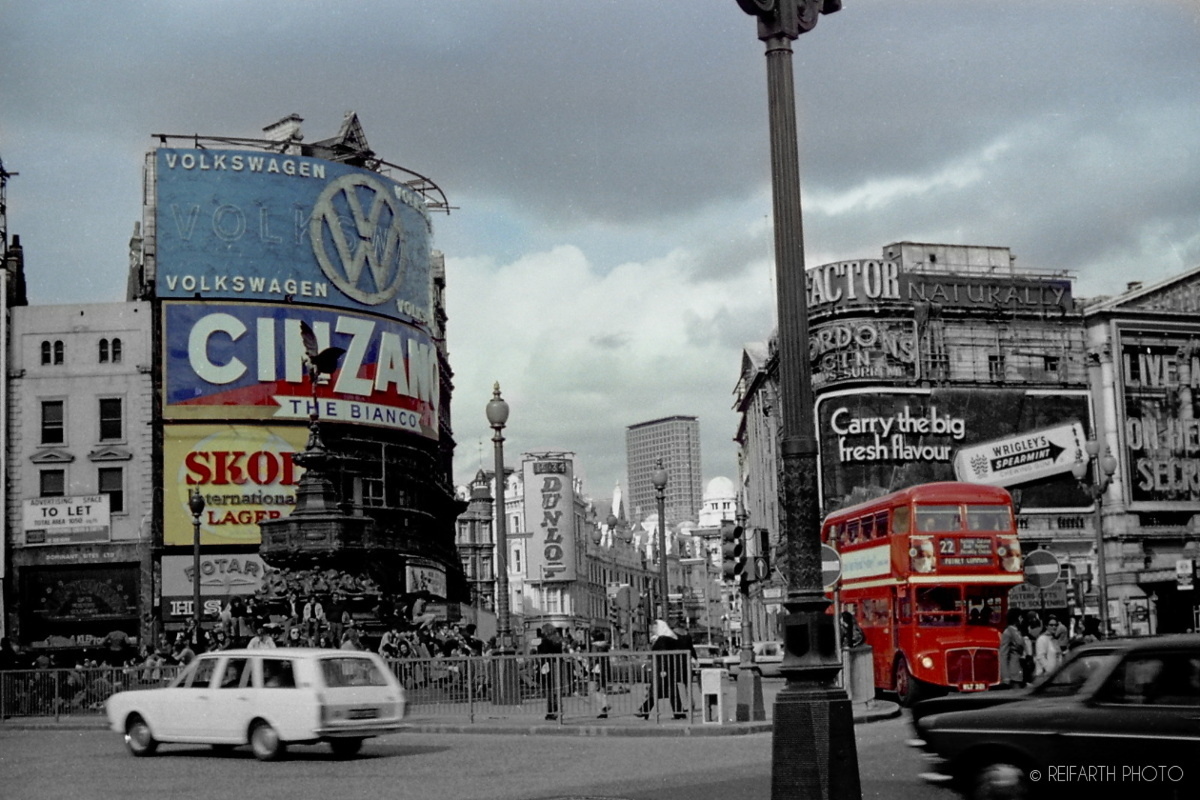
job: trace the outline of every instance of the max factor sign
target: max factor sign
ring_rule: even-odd
[[[880,302],[933,303],[948,307],[964,307],[1070,311],[1073,307],[1069,281],[1016,276],[972,277],[944,274],[903,272],[897,262],[878,260],[833,262],[809,270],[806,276],[809,309],[814,311],[854,305],[872,305]]]

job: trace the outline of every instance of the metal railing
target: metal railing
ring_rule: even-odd
[[[686,652],[671,653],[617,652],[606,653],[424,658],[389,660],[389,665],[406,690],[409,719],[477,722],[482,720],[577,721],[605,716],[612,718],[644,716],[650,721],[675,720],[698,721],[698,671]],[[0,671],[0,719],[75,716],[103,716],[105,700],[118,691],[166,686],[181,668],[177,666],[134,666]]]

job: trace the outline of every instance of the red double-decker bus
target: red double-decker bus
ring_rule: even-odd
[[[999,682],[999,643],[1007,609],[1007,591],[1023,581],[1023,564],[1011,496],[1002,488],[958,482],[942,482],[915,486],[828,514],[822,526],[822,540],[840,552],[843,563],[839,594],[841,609],[852,613],[873,651],[876,688],[895,691],[903,705],[946,690],[982,691]]]

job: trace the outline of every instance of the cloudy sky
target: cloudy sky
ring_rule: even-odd
[[[306,141],[333,136],[347,110],[357,111],[372,148],[382,157],[434,179],[456,209],[435,219],[435,246],[447,253],[450,355],[455,373],[456,480],[465,481],[492,455],[484,408],[497,379],[512,408],[506,446],[510,464],[531,449],[574,451],[590,493],[602,498],[624,477],[624,432],[630,424],[679,413],[700,417],[705,478],[736,475],[732,402],[743,343],[765,339],[773,325],[774,308],[765,61],[754,23],[732,0],[506,0],[317,2],[309,0],[112,0],[102,3],[0,0],[0,158],[9,172],[9,229],[25,246],[31,303],[123,300],[128,238],[140,217],[141,159],[156,133],[260,136],[262,127],[292,112],[303,116]],[[1117,293],[1131,280],[1157,281],[1200,266],[1200,5],[1193,0],[1005,0],[850,0],[794,45],[807,264],[878,256],[886,243],[909,241],[1008,246],[1022,267],[1072,271],[1079,297]]]

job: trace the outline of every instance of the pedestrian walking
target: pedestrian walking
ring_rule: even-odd
[[[609,708],[608,701],[608,688],[611,678],[611,667],[609,655],[609,644],[602,634],[598,632],[593,635],[592,644],[592,650],[595,655],[591,660],[590,675],[593,691],[594,704],[598,711],[597,718],[603,719],[608,717]]]
[[[651,647],[653,679],[647,690],[647,696],[636,716],[647,720],[660,699],[669,698],[675,719],[686,719],[687,715],[684,710],[678,687],[679,676],[686,674],[687,655],[683,653],[673,653],[669,655],[657,655],[682,649],[681,645],[675,633],[665,621],[659,619],[654,622]]]
[[[546,694],[547,706],[546,720],[556,720],[559,715],[559,696],[561,692],[561,655],[564,651],[562,639],[556,628],[551,623],[545,623],[541,628],[541,635],[534,651],[537,655],[545,656],[539,665],[539,673],[541,685]]]
[[[1070,633],[1066,624],[1059,622],[1056,616],[1052,615],[1049,618],[1050,632],[1052,633],[1060,655],[1067,652],[1069,648],[1070,637]]]
[[[1060,659],[1060,654],[1055,636],[1055,630],[1058,625],[1057,620],[1051,617],[1046,627],[1038,633],[1035,643],[1035,676],[1040,677],[1048,674],[1056,668]]]
[[[1008,610],[1007,621],[1007,626],[1002,634],[1000,645],[1000,673],[1001,683],[1008,687],[1015,688],[1023,688],[1026,684],[1022,660],[1025,654],[1025,638],[1020,629],[1021,611],[1015,607]]]

